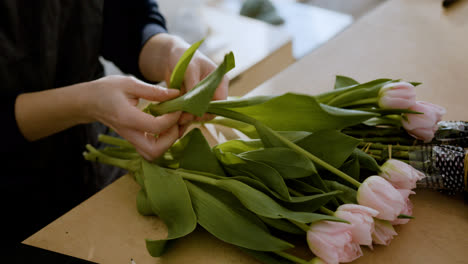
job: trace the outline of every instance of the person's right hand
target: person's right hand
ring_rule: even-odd
[[[91,118],[89,121],[98,121],[108,126],[135,146],[136,150],[147,160],[153,160],[163,154],[179,137],[178,122],[181,112],[176,112],[163,115],[164,116],[155,117],[142,111],[137,107],[140,97],[149,101],[165,101],[173,98],[179,96],[179,91],[174,89],[167,89],[160,86],[148,84],[131,77],[117,76],[108,76],[89,83],[90,84],[84,93],[87,112],[87,116]]]

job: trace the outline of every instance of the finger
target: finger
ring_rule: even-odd
[[[185,113],[182,113],[180,118],[178,122],[180,126],[181,125],[185,125],[190,123],[194,121],[195,120],[195,116],[192,114],[184,112]]]
[[[164,154],[164,152],[168,150],[177,139],[179,134],[177,124],[162,133],[156,138],[154,135],[132,129],[124,128],[119,131],[121,136],[125,138],[134,145],[138,153],[147,160],[151,161],[159,157]]]
[[[220,84],[217,88],[213,97],[213,100],[226,100],[228,95],[229,83],[229,79],[225,76],[224,75],[223,79]]]
[[[191,124],[187,124],[185,125],[179,125],[179,138],[183,137],[183,136],[185,133],[187,129],[190,125]]]
[[[145,133],[137,130],[126,128],[122,128],[115,131],[133,145],[138,153],[143,157],[148,160],[152,158],[145,150],[147,146],[147,141]]]
[[[201,79],[200,76],[200,72],[198,68],[199,67],[189,67],[187,70],[187,71],[184,78],[183,93],[185,93],[189,91],[199,83]]]
[[[136,80],[133,84],[127,88],[127,92],[132,94],[133,96],[151,101],[156,101],[160,102],[172,99],[176,97],[180,94],[180,91],[176,89],[168,89],[158,85],[154,85],[148,84],[138,80]]]
[[[206,122],[211,120],[215,118],[216,116],[216,115],[208,113],[206,113],[201,117],[196,117],[195,120],[199,122]]]
[[[159,134],[172,126],[177,123],[181,115],[181,111],[165,114],[161,116],[155,117],[142,111],[135,107],[128,107],[123,113],[120,121],[124,126],[141,131],[148,132],[154,134]]]

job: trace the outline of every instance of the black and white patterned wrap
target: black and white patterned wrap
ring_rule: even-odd
[[[458,146],[446,145],[425,145],[419,147],[410,153],[410,164],[417,169],[425,173],[427,177],[417,182],[418,188],[427,188],[439,190],[449,194],[454,194],[466,191],[466,173],[465,169],[468,165],[466,156],[467,154],[464,148]]]

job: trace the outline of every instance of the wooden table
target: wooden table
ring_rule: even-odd
[[[465,102],[468,96],[468,2],[460,2],[447,11],[442,10],[440,0],[390,0],[338,36],[248,94],[277,94],[289,91],[313,94],[331,89],[336,74],[351,76],[362,82],[380,77],[399,78],[424,83],[418,89],[418,98],[445,106],[448,111],[445,119],[463,120],[467,118],[467,108]],[[152,258],[147,254],[143,238],[163,238],[167,234],[164,225],[155,217],[143,217],[137,213],[135,199],[138,186],[129,176],[124,176],[94,196],[24,241],[27,244],[102,263],[130,263],[132,257],[137,264],[146,263],[258,263],[237,249],[219,241],[200,229],[182,239],[162,258]],[[467,263],[468,235],[468,205],[460,199],[443,195],[437,192],[417,189],[417,194],[412,197],[415,219],[405,225],[397,227],[398,235],[388,247],[376,246],[373,252],[365,249],[365,255],[354,263]]]

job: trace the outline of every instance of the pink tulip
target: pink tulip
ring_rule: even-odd
[[[412,215],[412,211],[413,205],[409,198],[410,193],[411,194],[415,194],[416,193],[412,191],[407,189],[398,189],[398,190],[402,196],[405,201],[405,206],[401,212],[399,213],[402,214],[410,216]],[[408,223],[410,219],[406,218],[397,218],[390,223],[393,225],[399,225]]]
[[[397,235],[397,234],[393,227],[391,223],[387,221],[376,219],[374,219],[375,223],[375,230],[373,234],[372,233],[373,243],[376,244],[384,245],[388,246],[393,238],[393,237]]]
[[[421,179],[425,177],[425,174],[404,162],[394,159],[388,159],[381,167],[381,172],[379,175],[384,178],[392,184],[395,188],[402,189],[412,189],[416,188],[416,182]]]
[[[390,109],[407,109],[415,104],[416,100],[416,96],[415,87],[411,84],[407,82],[398,82],[394,83],[391,83],[384,86],[380,89],[378,97],[380,98],[378,103],[381,108]]]
[[[311,225],[309,230],[307,233],[307,241],[310,249],[313,253],[324,261],[329,264],[337,264],[341,262],[350,262],[358,258],[363,255],[360,245],[352,241],[351,225],[345,223],[326,221],[321,221]]]
[[[438,122],[441,121],[442,117],[446,112],[446,109],[440,106],[427,102],[421,101],[417,101],[416,104],[408,109],[418,112],[422,112],[424,114],[406,114],[407,120],[403,119],[402,122],[403,126],[408,133],[417,139],[423,140],[426,143],[430,142],[433,139],[434,135],[438,128]]]
[[[374,222],[373,217],[378,216],[378,211],[368,207],[360,205],[352,204],[343,204],[336,209],[335,216],[341,218],[350,222],[352,226],[350,230],[352,234],[352,240],[357,243],[361,245],[365,245],[372,246],[372,234],[374,231]]]
[[[383,178],[379,176],[370,176],[363,182],[358,190],[357,195],[357,200],[359,204],[369,207],[378,211],[379,213],[376,217],[380,219],[392,221],[396,219],[405,206],[404,200],[400,193],[387,181]]]

